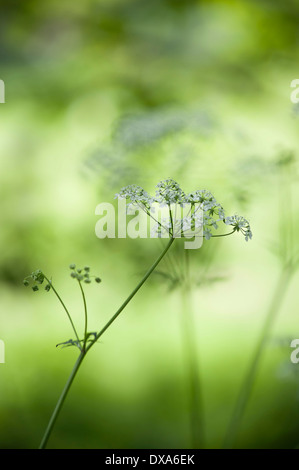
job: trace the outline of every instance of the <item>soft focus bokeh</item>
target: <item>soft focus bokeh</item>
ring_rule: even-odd
[[[102,202],[115,202],[114,195],[122,186],[135,183],[153,193],[156,182],[167,177],[175,178],[184,190],[209,189],[230,215],[237,213],[250,220],[254,237],[247,244],[241,234],[208,240],[200,250],[190,250],[190,267],[197,284],[192,293],[198,367],[202,391],[206,448],[221,448],[236,399],[257,343],[282,269],[274,247],[284,246],[293,259],[298,238],[296,224],[299,109],[290,99],[290,82],[299,77],[299,6],[292,0],[207,1],[153,0],[87,0],[81,3],[68,0],[14,2],[2,0],[0,20],[0,77],[5,83],[5,104],[0,104],[0,185],[1,197],[0,266],[0,338],[5,344],[5,364],[0,364],[0,448],[37,448],[53,409],[79,352],[74,348],[56,349],[56,344],[73,337],[67,317],[52,292],[33,292],[22,284],[23,278],[39,267],[51,278],[82,332],[83,306],[78,287],[69,274],[69,264],[88,265],[103,283],[86,285],[90,330],[97,331],[107,322],[161,251],[160,239],[97,239],[95,207]],[[159,449],[191,448],[187,366],[182,333],[183,311],[179,284],[172,287],[156,272],[88,355],[78,374],[49,441],[49,448]],[[290,362],[290,340],[299,337],[298,275],[294,272],[269,333],[235,445],[242,448],[296,448],[299,444],[299,366]],[[177,263],[181,262],[179,244],[171,249]],[[167,271],[167,263],[162,261],[161,270]]]

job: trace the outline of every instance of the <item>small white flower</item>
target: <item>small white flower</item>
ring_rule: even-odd
[[[205,229],[203,232],[203,234],[206,240],[209,240],[210,239],[212,235],[210,230],[209,229]]]

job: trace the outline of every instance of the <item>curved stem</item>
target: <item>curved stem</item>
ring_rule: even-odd
[[[277,285],[274,291],[261,333],[260,338],[258,342],[250,364],[249,365],[246,375],[237,399],[227,433],[224,442],[224,448],[233,448],[243,416],[252,391],[258,368],[268,337],[271,328],[279,311],[292,276],[292,269],[284,266],[279,277]]]
[[[80,346],[80,340],[73,322],[70,314],[66,306],[63,301],[54,287],[52,282],[44,275],[44,276],[51,288],[54,292],[64,309],[68,317],[74,332],[79,346]]]
[[[49,422],[45,432],[39,448],[44,449],[47,443],[56,421],[70,388],[75,377],[84,358],[85,354],[82,350],[79,356],[66,383],[64,388],[58,400]]]
[[[85,350],[87,338],[87,307],[85,295],[82,285],[80,280],[78,280],[83,300],[84,308],[84,318],[85,316],[84,329],[83,346],[83,350]]]
[[[212,235],[211,237],[214,237],[212,238],[217,237],[222,237],[230,235],[234,233],[236,231],[234,230],[230,232],[225,234]]]
[[[140,282],[123,303],[117,311],[112,317],[100,331],[86,349],[86,353],[93,345],[103,334],[110,326],[116,319],[135,295],[145,282],[160,262],[167,252],[174,241],[174,238],[171,238],[169,242],[163,251],[157,259],[146,273]]]

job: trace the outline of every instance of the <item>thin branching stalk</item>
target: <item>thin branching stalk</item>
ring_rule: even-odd
[[[169,249],[174,241],[174,238],[170,238],[170,240],[163,251],[152,266],[149,269],[142,279],[136,287],[125,301],[113,316],[97,335],[87,348],[86,353],[93,345],[104,333],[116,319],[135,295],[158,265]]]
[[[87,307],[85,295],[82,285],[80,280],[78,280],[82,296],[84,308],[84,336],[83,345],[83,349],[84,351],[86,347],[87,335]]]
[[[79,346],[80,344],[80,342],[79,337],[72,319],[70,314],[65,304],[61,298],[53,285],[52,281],[51,281],[44,275],[45,278],[61,304],[63,307],[66,313],[71,324],[73,330],[75,334],[78,344]]]
[[[40,449],[44,449],[52,432],[58,416],[61,410],[69,391],[75,377],[83,360],[90,349],[98,340],[116,319],[136,294],[146,281],[168,251],[174,241],[174,238],[170,238],[169,242],[156,260],[143,277],[139,283],[120,307],[117,311],[101,330],[89,344],[87,347],[82,349],[63,390],[56,405],[40,445]]]
[[[234,233],[236,231],[234,230],[232,231],[227,233],[214,235],[210,236],[213,238],[218,237],[223,237],[228,236]]]

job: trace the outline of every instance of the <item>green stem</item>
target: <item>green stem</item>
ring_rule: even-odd
[[[64,388],[59,398],[51,417],[45,432],[39,448],[44,449],[47,443],[56,421],[71,386],[74,379],[83,360],[85,356],[85,352],[81,351],[79,356],[66,383]]]
[[[292,276],[293,271],[289,266],[285,266],[282,270],[269,307],[261,333],[260,338],[258,342],[250,364],[236,402],[226,436],[224,442],[224,448],[233,448],[244,413],[251,394],[264,349],[268,339],[269,333],[279,311]]]
[[[234,233],[236,231],[234,230],[228,233],[215,235],[210,236],[213,238],[218,237],[222,237],[230,235]]]
[[[83,346],[83,350],[85,350],[87,338],[87,307],[85,295],[82,285],[80,280],[78,280],[83,300],[84,310],[84,315],[85,319],[84,324],[84,329]]]
[[[40,445],[40,449],[44,449],[51,434],[59,413],[60,412],[73,381],[84,358],[89,350],[95,343],[103,334],[115,320],[120,314],[142,286],[160,262],[171,246],[175,238],[171,238],[169,242],[157,259],[149,269],[136,287],[117,311],[96,336],[94,340],[90,343],[88,347],[82,349],[78,358],[68,379],[60,397],[56,405]],[[57,293],[56,294],[59,299],[61,300]]]
[[[48,283],[60,302],[64,309],[68,317],[74,332],[79,346],[80,346],[80,340],[73,322],[70,314],[66,306],[63,301],[54,287],[52,282],[44,275],[44,276]]]
[[[171,238],[169,242],[163,251],[157,259],[146,273],[140,282],[123,303],[117,311],[96,336],[94,340],[90,343],[86,350],[86,353],[93,345],[104,333],[116,319],[135,295],[145,282],[160,262],[167,252],[172,244],[175,238]]]

